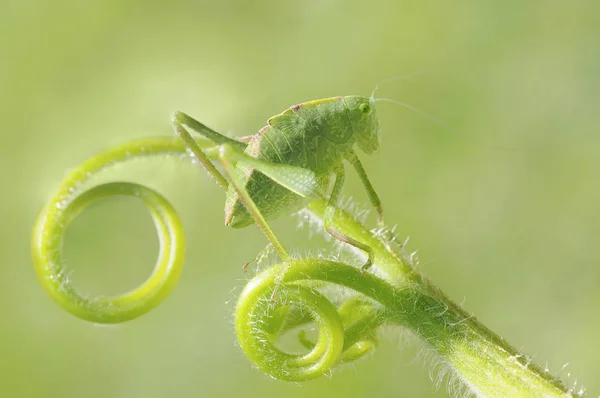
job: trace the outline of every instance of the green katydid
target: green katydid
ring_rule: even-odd
[[[342,96],[311,101],[292,106],[283,112],[268,119],[267,125],[254,135],[233,139],[220,134],[182,112],[176,112],[173,116],[174,130],[184,141],[192,153],[227,192],[225,211],[225,224],[235,228],[243,228],[255,222],[263,231],[283,260],[288,261],[290,257],[273,232],[267,221],[301,210],[314,200],[325,196],[331,176],[335,174],[335,180],[329,196],[324,218],[324,227],[331,236],[366,252],[369,258],[363,268],[368,268],[373,262],[373,252],[370,247],[339,232],[332,227],[332,222],[345,179],[344,160],[353,166],[366,190],[371,204],[377,209],[379,226],[383,227],[383,215],[381,203],[355,151],[355,145],[364,153],[371,154],[380,148],[380,130],[374,97]],[[211,152],[203,151],[191,136],[185,126],[217,145]],[[222,163],[225,176],[215,166],[209,158],[216,158]]]

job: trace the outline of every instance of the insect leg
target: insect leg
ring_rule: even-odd
[[[254,218],[257,224],[263,231],[273,246],[284,261],[290,261],[290,257],[266,222],[256,205],[249,196],[236,176],[235,165],[229,161],[236,162],[240,159],[252,158],[243,153],[248,143],[254,136],[241,137],[235,140],[225,136],[211,129],[183,112],[175,112],[172,118],[173,125],[176,133],[184,142],[188,148],[194,155],[217,180],[224,189],[228,189],[229,181],[216,168],[207,155],[198,145],[184,126],[189,126],[194,132],[221,146],[217,148],[217,155],[221,161],[226,172],[230,178],[240,198],[249,212]],[[249,263],[246,263],[243,268],[244,271]],[[209,150],[209,154],[214,152]]]
[[[246,148],[247,144],[221,134],[206,126],[190,116],[182,112],[175,112],[172,117],[172,121],[174,125],[183,125],[188,127],[195,132],[218,145],[227,144],[242,151]],[[242,137],[246,139],[250,137]]]
[[[274,248],[273,246],[270,242],[266,247],[259,252],[253,259],[245,263],[242,267],[242,272],[246,272],[248,268],[251,263],[256,263],[257,265],[258,266],[262,264],[270,255],[273,252]]]
[[[200,135],[217,144],[229,144],[243,151],[247,145],[245,142],[235,140],[225,136],[211,129],[184,113],[180,112],[175,112],[172,117],[172,121],[175,132],[184,142],[188,148],[206,169],[210,174],[214,176],[220,186],[226,190],[229,184],[223,175],[216,168],[207,155],[198,145],[184,126],[187,126]]]
[[[381,203],[381,201],[373,187],[356,153],[352,151],[350,155],[347,159],[354,167],[361,181],[367,192],[369,199],[371,203],[376,209],[378,213],[378,226],[383,229],[384,225],[383,210]]]
[[[328,202],[325,210],[324,219],[324,225],[327,232],[336,239],[356,247],[364,251],[368,254],[368,260],[362,268],[364,270],[368,269],[372,264],[374,259],[374,253],[372,248],[345,235],[333,228],[332,223],[336,208],[337,208],[339,199],[345,179],[345,173],[342,165],[342,168],[336,172],[336,179]]]
[[[239,170],[234,167],[239,158],[246,159],[238,151],[227,144],[219,146],[219,157],[223,165],[225,171],[229,177],[232,184],[242,202],[259,227],[267,237],[284,262],[290,262],[291,258],[272,230],[259,209],[246,190],[238,174]]]

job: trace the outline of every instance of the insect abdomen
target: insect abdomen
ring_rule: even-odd
[[[271,220],[286,214],[292,213],[301,209],[310,203],[310,199],[304,198],[290,191],[254,169],[239,163],[235,171],[241,173],[240,178],[250,196],[267,220]],[[288,141],[291,137],[284,136],[282,132],[271,126],[267,126],[257,133],[250,142],[245,152],[251,156],[273,163],[282,163],[307,168],[305,148]],[[227,194],[225,209],[225,224],[235,228],[243,228],[253,223],[253,219],[240,201],[238,196],[233,187],[230,187]]]

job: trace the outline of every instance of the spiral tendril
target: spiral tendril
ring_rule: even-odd
[[[96,186],[84,192],[79,192],[78,188],[94,174],[111,165],[142,156],[165,154],[184,155],[186,151],[184,144],[178,139],[165,137],[132,141],[92,157],[68,173],[53,196],[41,211],[35,223],[32,238],[32,253],[35,270],[42,285],[49,295],[65,310],[78,317],[95,323],[118,323],[136,318],[160,304],[169,294],[177,282],[182,269],[184,260],[185,242],[182,223],[172,205],[160,194],[139,184],[126,182],[115,182]],[[97,201],[114,196],[130,196],[141,200],[151,215],[158,233],[160,248],[156,265],[150,277],[138,287],[129,292],[120,295],[108,297],[88,297],[77,290],[70,280],[62,256],[64,234],[70,222],[88,206]]]
[[[361,295],[352,296],[337,306],[311,285],[321,286],[324,281],[347,287],[353,285],[352,280],[358,281],[361,277],[361,271],[346,264],[320,259],[299,259],[286,264],[279,264],[263,271],[247,284],[238,301],[236,309],[236,332],[240,344],[245,353],[261,370],[275,378],[290,381],[302,381],[318,377],[329,372],[337,365],[359,359],[370,353],[377,346],[376,329],[387,320],[386,311],[371,298],[367,285],[354,286]],[[311,322],[315,323],[319,331],[316,342],[309,341],[303,330],[298,333],[299,342],[310,352],[303,354],[292,354],[284,352],[278,347],[277,340],[286,333]],[[393,287],[375,276],[365,275],[371,282],[386,290],[393,296]],[[277,286],[277,294],[271,296]]]

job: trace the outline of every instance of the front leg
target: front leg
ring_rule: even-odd
[[[383,210],[381,203],[381,201],[373,187],[358,157],[353,150],[347,158],[347,159],[354,167],[364,187],[367,192],[369,199],[371,203],[376,209],[378,213],[378,227],[383,229],[384,225]]]
[[[345,172],[342,164],[336,172],[336,177],[333,189],[327,204],[324,215],[324,225],[326,230],[331,236],[340,241],[349,244],[362,250],[368,254],[368,261],[363,265],[362,270],[366,270],[373,264],[374,258],[374,252],[371,247],[343,234],[335,229],[332,224],[336,209],[337,209],[340,195],[342,190],[345,179]]]

